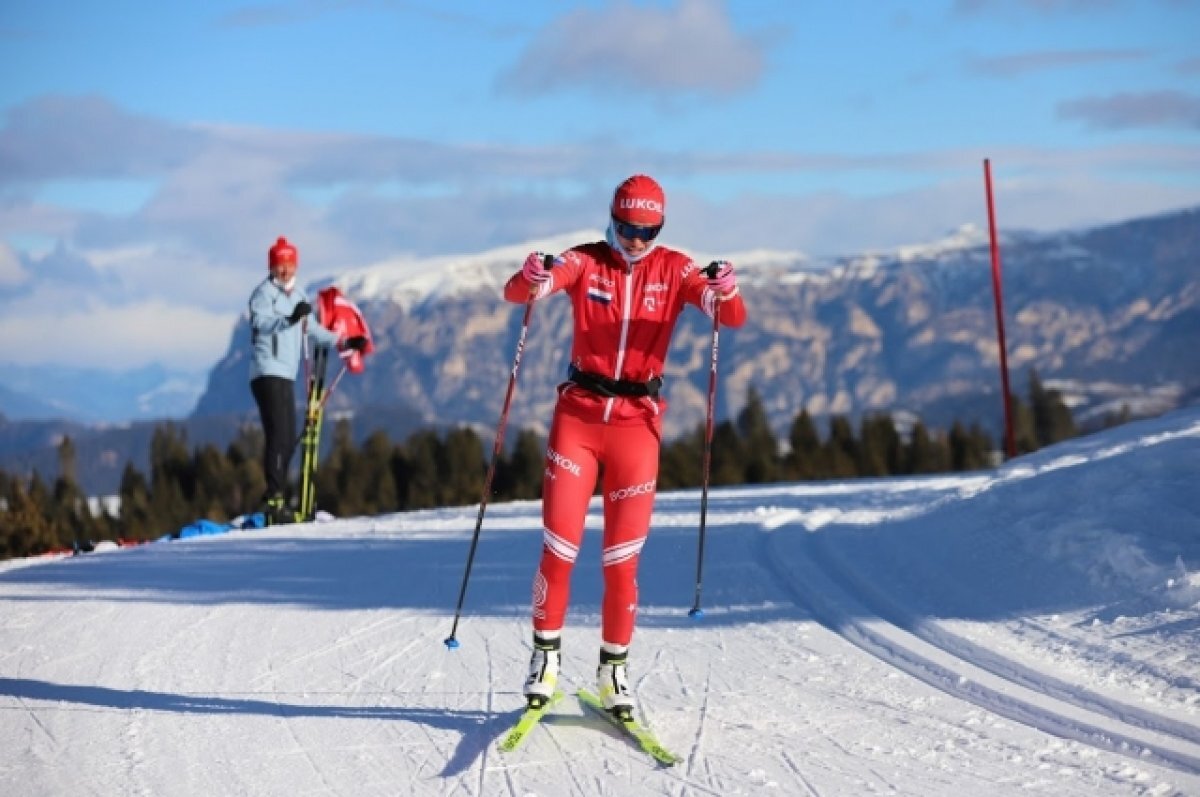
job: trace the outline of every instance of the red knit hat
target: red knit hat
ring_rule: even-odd
[[[289,263],[298,264],[298,250],[281,235],[269,250],[268,257],[268,265],[270,269],[281,263]]]
[[[651,177],[639,174],[630,177],[620,184],[615,191],[611,208],[611,213],[614,218],[637,226],[662,226],[665,216],[665,197],[661,186]]]

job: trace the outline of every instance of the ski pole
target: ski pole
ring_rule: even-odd
[[[321,402],[321,408],[323,409],[329,398],[336,388],[341,379],[347,370],[347,367],[344,360],[339,371],[330,385],[322,397]]]
[[[320,437],[324,409],[335,388],[347,369],[345,362],[328,388],[323,387],[314,407],[310,411],[309,418],[306,423],[307,435],[307,450],[309,454],[302,480],[303,487],[301,501],[302,514],[305,520],[312,520],[315,516],[315,493],[316,489],[315,475],[319,465]],[[322,371],[326,365],[322,360]]]
[[[315,487],[313,483],[318,457],[317,444],[321,419],[321,413],[327,393],[324,386],[327,366],[328,346],[319,346],[314,352],[314,368],[306,407],[304,428],[301,437],[304,443],[301,467],[300,488],[300,514],[307,520],[315,508]]]
[[[522,323],[518,339],[513,363],[494,441],[490,464],[486,476],[474,531],[468,554],[465,571],[461,585],[450,635],[443,641],[449,649],[456,649],[460,644],[456,637],[456,631],[460,619],[470,574],[480,535],[485,512],[498,458],[502,450],[504,434],[512,399],[517,381],[520,363],[532,313],[535,297],[531,292],[530,298],[526,301]],[[552,268],[553,256],[546,254],[544,264],[547,269]]]
[[[315,408],[311,410],[306,409],[306,422],[309,415],[318,410],[322,411],[331,395],[347,369],[344,363],[328,389],[324,390]],[[305,438],[306,433],[303,429],[294,442],[292,448],[293,456],[296,449]]]
[[[307,332],[308,318],[306,315],[302,321],[301,338],[305,377],[305,383],[307,388],[311,389],[311,375],[309,359],[309,346]]]
[[[714,431],[714,419],[718,361],[719,317],[720,302],[714,300],[711,337],[711,354],[707,404],[705,435],[702,462],[702,484],[695,593],[693,606],[688,615],[696,620],[704,615],[700,604],[708,496],[711,466],[711,450]],[[715,277],[718,266],[714,261],[705,270],[710,278]]]

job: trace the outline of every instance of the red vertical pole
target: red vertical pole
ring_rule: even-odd
[[[984,168],[991,252],[992,278],[998,341],[1005,428],[1005,443],[1007,456],[1011,458],[1016,456],[1015,438],[1012,417],[1006,349],[1002,295],[1001,272],[1001,263],[996,228],[990,160],[984,159]]]

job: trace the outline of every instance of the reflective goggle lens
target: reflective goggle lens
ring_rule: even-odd
[[[649,242],[655,239],[661,230],[662,225],[648,226],[640,226],[627,223],[614,218],[613,220],[614,230],[618,235],[627,239],[632,240],[636,239]]]

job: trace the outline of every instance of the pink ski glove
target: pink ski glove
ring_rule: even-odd
[[[709,288],[722,298],[728,298],[737,293],[737,284],[733,264],[727,261],[714,261],[705,271]]]
[[[522,275],[534,290],[539,288],[549,281],[550,273],[545,266],[546,259],[550,256],[545,253],[536,251],[529,254],[522,267]]]

